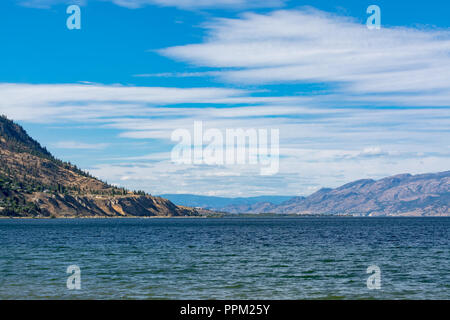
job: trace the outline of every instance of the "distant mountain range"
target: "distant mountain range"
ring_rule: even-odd
[[[365,179],[352,182],[335,189],[322,189],[306,198],[294,198],[277,206],[271,210],[275,213],[318,214],[347,214],[367,216],[450,216],[450,171],[445,172],[415,175],[407,174],[396,175],[378,180]]]
[[[19,217],[49,217],[136,216],[182,216],[199,215],[199,211],[194,209],[175,205],[168,200],[162,198],[149,195],[142,191],[131,191],[109,185],[79,169],[74,165],[57,159],[38,143],[29,136],[22,127],[3,116],[0,116],[0,216]]]
[[[307,197],[294,197],[280,203],[278,202],[284,197],[275,197],[276,202],[264,197],[247,198],[221,198],[227,200],[222,202],[220,207],[211,207],[217,197],[205,197],[182,195],[178,198],[173,195],[165,195],[176,203],[183,200],[194,206],[208,208],[230,213],[268,213],[291,214],[320,214],[343,215],[374,216],[450,216],[450,171],[445,172],[415,175],[405,174],[393,176],[378,180],[365,179],[355,181],[334,189],[324,188]],[[188,201],[195,198],[195,204]],[[258,202],[258,198],[263,200]]]
[[[176,204],[184,205],[192,207],[196,207],[225,212],[235,213],[248,212],[260,212],[264,208],[265,204],[269,205],[280,204],[292,198],[292,196],[268,196],[242,197],[232,198],[212,196],[207,196],[188,194],[162,194],[160,196],[169,200]]]

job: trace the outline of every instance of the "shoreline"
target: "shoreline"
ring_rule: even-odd
[[[450,218],[448,215],[422,216],[401,215],[397,216],[391,216],[387,215],[383,216],[369,216],[347,215],[271,215],[261,215],[255,214],[251,215],[247,214],[226,214],[228,215],[216,216],[87,216],[69,217],[65,216],[57,217],[16,217],[0,216],[0,220],[7,219],[15,219],[54,220],[91,219],[203,219],[244,218],[257,218],[255,219],[270,218],[276,219],[283,218],[366,218],[370,219],[383,218]]]

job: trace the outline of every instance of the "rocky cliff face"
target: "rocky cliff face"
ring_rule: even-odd
[[[390,216],[450,216],[450,171],[438,173],[414,175],[406,174],[398,175],[378,180],[360,180],[352,182],[335,189],[322,189],[306,198],[294,198],[272,209],[273,213],[318,214],[347,214],[369,216],[385,215]]]
[[[176,206],[168,200],[162,198],[145,195],[110,196],[94,195],[79,195],[34,193],[27,196],[27,200],[37,205],[40,209],[40,213],[45,216],[66,217],[90,217],[95,216],[100,217],[104,216],[109,217],[118,217],[137,216],[141,217],[152,216],[187,216],[196,215],[197,212],[193,209]]]
[[[142,192],[133,192],[109,185],[93,177],[69,163],[63,162],[55,158],[44,148],[27,134],[23,128],[4,117],[0,117],[0,215],[4,216],[45,217],[78,217],[107,216],[111,217],[124,216],[190,216],[200,214],[196,209],[178,206],[165,199],[149,195]]]

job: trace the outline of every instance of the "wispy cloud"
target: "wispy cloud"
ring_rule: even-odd
[[[128,176],[128,184],[147,184],[148,189],[164,192],[171,190],[194,190],[198,193],[208,193],[208,185],[226,185],[227,189],[217,190],[218,194],[239,196],[241,192],[254,195],[263,193],[272,194],[281,192],[291,194],[307,194],[322,186],[334,187],[352,180],[363,178],[376,178],[398,173],[409,172],[415,173],[447,170],[450,153],[450,146],[447,141],[450,122],[450,115],[443,115],[442,110],[437,108],[392,110],[374,109],[329,109],[325,112],[319,108],[298,108],[296,114],[293,109],[286,108],[286,114],[267,118],[262,111],[259,115],[257,107],[252,118],[240,117],[237,112],[235,117],[221,117],[217,114],[200,108],[192,110],[178,110],[178,117],[171,117],[162,122],[145,119],[118,119],[113,123],[108,123],[107,127],[122,130],[121,137],[136,139],[160,139],[168,141],[169,135],[176,127],[193,131],[193,120],[204,119],[204,130],[211,128],[245,128],[280,128],[280,171],[278,175],[264,178],[258,177],[258,168],[250,166],[219,166],[197,165],[182,166],[171,163],[168,154],[154,154],[132,159],[121,159],[129,165],[106,164],[93,168],[93,172],[112,181],[119,179],[122,174]],[[162,186],[156,181],[147,178],[145,173],[163,177],[170,177],[167,185]],[[275,114],[278,108],[273,108]],[[212,178],[223,177],[218,180]]]
[[[75,141],[60,141],[58,142],[53,144],[54,149],[55,148],[64,149],[78,149],[95,150],[99,150],[104,149],[110,145],[107,143],[86,143]]]
[[[87,4],[87,0],[17,0],[18,3],[23,6],[27,7],[43,9],[47,9],[50,8],[55,5],[61,4],[65,4],[69,5],[74,4],[81,5],[85,5]]]
[[[197,9],[208,9],[212,8],[233,9],[259,8],[261,7],[270,8],[282,6],[286,0],[267,0],[263,1],[257,0],[101,0],[105,2],[108,1],[122,7],[125,7],[131,9],[135,9],[150,5],[154,5],[164,7],[176,7],[180,9],[190,10]],[[20,4],[25,6],[39,8],[48,8],[54,5],[63,3],[64,4],[70,3],[71,4],[80,4],[84,5],[87,4],[88,0],[19,0]],[[89,2],[93,2],[96,0],[89,0]]]
[[[413,102],[418,98],[425,105],[450,105],[450,30],[422,30],[411,28],[384,27],[380,30],[369,30],[365,25],[347,17],[338,16],[311,9],[304,10],[281,10],[266,14],[247,13],[237,19],[215,19],[209,23],[205,24],[208,34],[203,43],[170,47],[159,51],[162,55],[198,66],[220,69],[220,76],[223,80],[234,83],[260,84],[277,83],[327,83],[331,85],[331,93],[341,94],[341,99],[359,99],[367,103],[373,98],[379,103],[391,104]],[[383,94],[380,100],[379,94]]]
[[[156,194],[177,192],[184,193],[209,194],[212,185],[216,195],[227,196],[242,196],[272,194],[301,195],[309,194],[322,187],[335,187],[351,181],[363,178],[381,178],[394,173],[418,173],[444,171],[448,169],[448,158],[438,156],[426,155],[411,157],[399,156],[359,158],[348,159],[341,161],[318,154],[314,160],[307,161],[300,156],[302,150],[298,150],[297,156],[281,159],[280,166],[281,172],[277,175],[266,177],[258,175],[258,168],[247,166],[233,167],[201,166],[189,166],[175,165],[168,161],[148,162],[116,164],[102,164],[89,168],[90,172],[100,177],[120,184],[130,188],[140,187]],[[310,155],[315,150],[303,150],[305,155]]]
[[[108,0],[118,5],[130,8],[138,8],[147,5],[170,6],[185,9],[194,9],[217,8],[223,8],[240,9],[260,7],[275,7],[280,6],[286,1],[282,0],[268,0],[264,1],[256,0]]]
[[[168,78],[172,77],[181,78],[196,77],[215,76],[219,76],[221,72],[181,72],[175,73],[171,72],[167,72],[165,73],[160,73],[140,74],[136,74],[132,76],[135,77],[145,77]]]
[[[223,104],[280,102],[293,100],[288,98],[278,97],[249,97],[250,92],[244,90],[220,88],[175,88],[153,87],[110,86],[98,85],[68,84],[45,85],[17,84],[2,83],[0,87],[0,112],[7,115],[16,120],[24,120],[36,122],[49,122],[59,120],[93,120],[104,117],[143,116],[148,115],[157,110],[148,107],[152,107],[179,104]]]

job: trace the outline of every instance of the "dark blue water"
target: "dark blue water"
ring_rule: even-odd
[[[209,299],[372,299],[450,299],[450,218],[259,218],[181,219],[122,219],[22,220],[0,219],[0,298],[5,299]],[[68,290],[66,268],[70,265],[78,265],[81,269],[81,290]],[[366,268],[376,264],[381,270],[381,290],[368,290]]]

